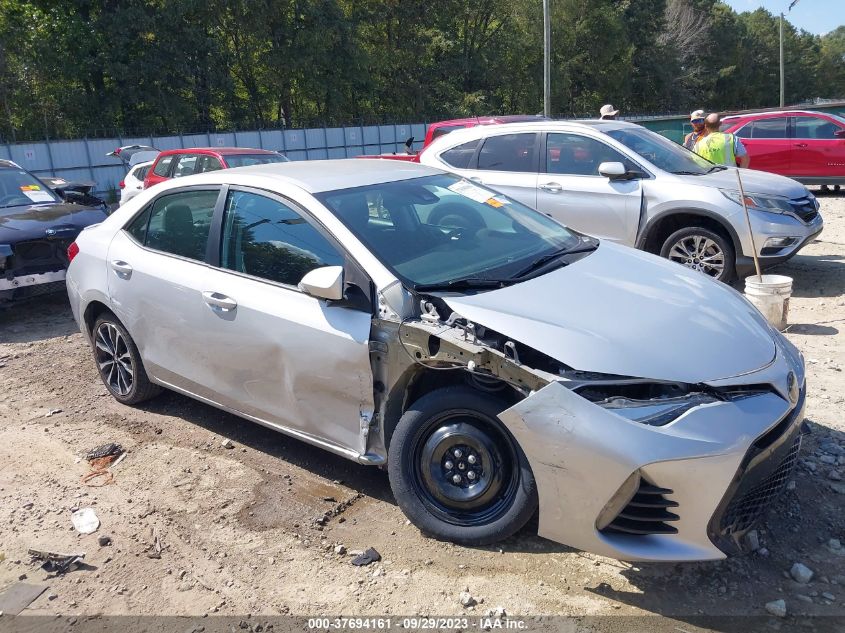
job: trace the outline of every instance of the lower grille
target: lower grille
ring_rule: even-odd
[[[676,534],[678,530],[666,522],[678,521],[679,516],[667,509],[678,507],[678,503],[665,497],[672,494],[673,490],[652,485],[641,479],[638,489],[629,503],[624,507],[613,521],[601,531],[607,533],[618,533],[638,535],[659,534]]]
[[[731,501],[721,521],[721,528],[724,534],[728,536],[738,533],[743,533],[751,528],[770,505],[774,499],[778,497],[785,487],[790,479],[796,464],[801,444],[801,435],[797,436],[793,442],[790,450],[775,471],[754,488]]]

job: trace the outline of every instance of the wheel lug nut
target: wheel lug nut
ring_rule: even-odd
[[[467,474],[467,478],[471,481],[475,480],[476,476],[475,472],[473,471],[468,471]]]
[[[458,467],[460,470],[464,470],[466,467],[466,465],[462,462],[461,461],[458,465]]]
[[[475,464],[477,460],[475,455],[471,454],[467,457],[467,461],[471,464]]]
[[[454,464],[451,460],[447,460],[444,465],[444,466],[446,470],[450,470],[453,469],[454,465]]]
[[[460,484],[461,482],[461,476],[457,474],[455,474],[452,478],[453,483],[456,484]]]
[[[455,449],[453,453],[454,457],[459,459],[460,458],[461,458],[463,454],[461,450],[459,449]]]

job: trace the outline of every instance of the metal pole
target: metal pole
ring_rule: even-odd
[[[761,270],[757,253],[755,241],[745,197],[742,179],[740,174],[741,170],[740,168],[736,168],[736,173],[739,189],[740,197],[744,211],[747,226],[751,243],[753,260],[758,279],[758,282],[762,282]]]
[[[779,43],[780,75],[780,107],[784,107],[785,103],[784,74],[784,62],[783,39],[783,21],[784,15],[782,11],[780,14],[779,29]]]
[[[549,0],[543,0],[544,41],[544,116],[551,117],[551,98],[550,83],[551,67],[550,63],[551,33]]]

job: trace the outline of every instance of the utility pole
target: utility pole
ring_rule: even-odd
[[[550,83],[551,67],[550,63],[551,35],[549,0],[543,0],[544,43],[544,61],[543,65],[544,75],[544,100],[543,111],[545,117],[551,117],[551,98]]]
[[[779,33],[779,55],[780,77],[780,99],[779,104],[782,109],[785,104],[784,68],[783,36],[783,25],[784,13],[780,12]]]

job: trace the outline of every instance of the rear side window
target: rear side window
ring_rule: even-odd
[[[136,179],[140,180],[144,180],[149,170],[150,166],[148,165],[141,167],[136,167],[134,170],[133,175]]]
[[[170,166],[174,158],[172,155],[164,157],[158,161],[154,168],[153,173],[158,176],[164,177],[168,176]]]
[[[757,120],[751,122],[738,131],[737,135],[741,138],[760,139],[778,139],[787,138],[787,117],[778,117],[774,118]]]
[[[536,172],[534,166],[536,151],[537,133],[520,133],[494,136],[487,138],[482,146],[478,160],[478,169],[485,170],[516,172]]]
[[[432,141],[453,131],[464,128],[464,126],[457,125],[459,126],[442,126],[435,129],[432,134]]]
[[[276,200],[250,192],[234,191],[229,194],[224,221],[221,267],[264,279],[296,287],[306,273],[323,266],[343,265],[343,258],[326,238],[304,218],[288,206]]]
[[[447,150],[440,154],[440,158],[449,165],[461,169],[468,168],[479,142],[477,139]]]
[[[183,155],[179,157],[173,172],[173,178],[177,178],[195,174],[197,171],[199,156],[195,154],[190,154],[186,155]]]
[[[200,261],[205,259],[206,248],[214,209],[218,196],[218,190],[192,190],[161,196],[129,225],[125,228],[139,243],[156,250]]]
[[[794,118],[795,126],[795,138],[800,139],[835,139],[834,133],[841,128],[829,120],[818,117],[812,117],[803,116]]]

